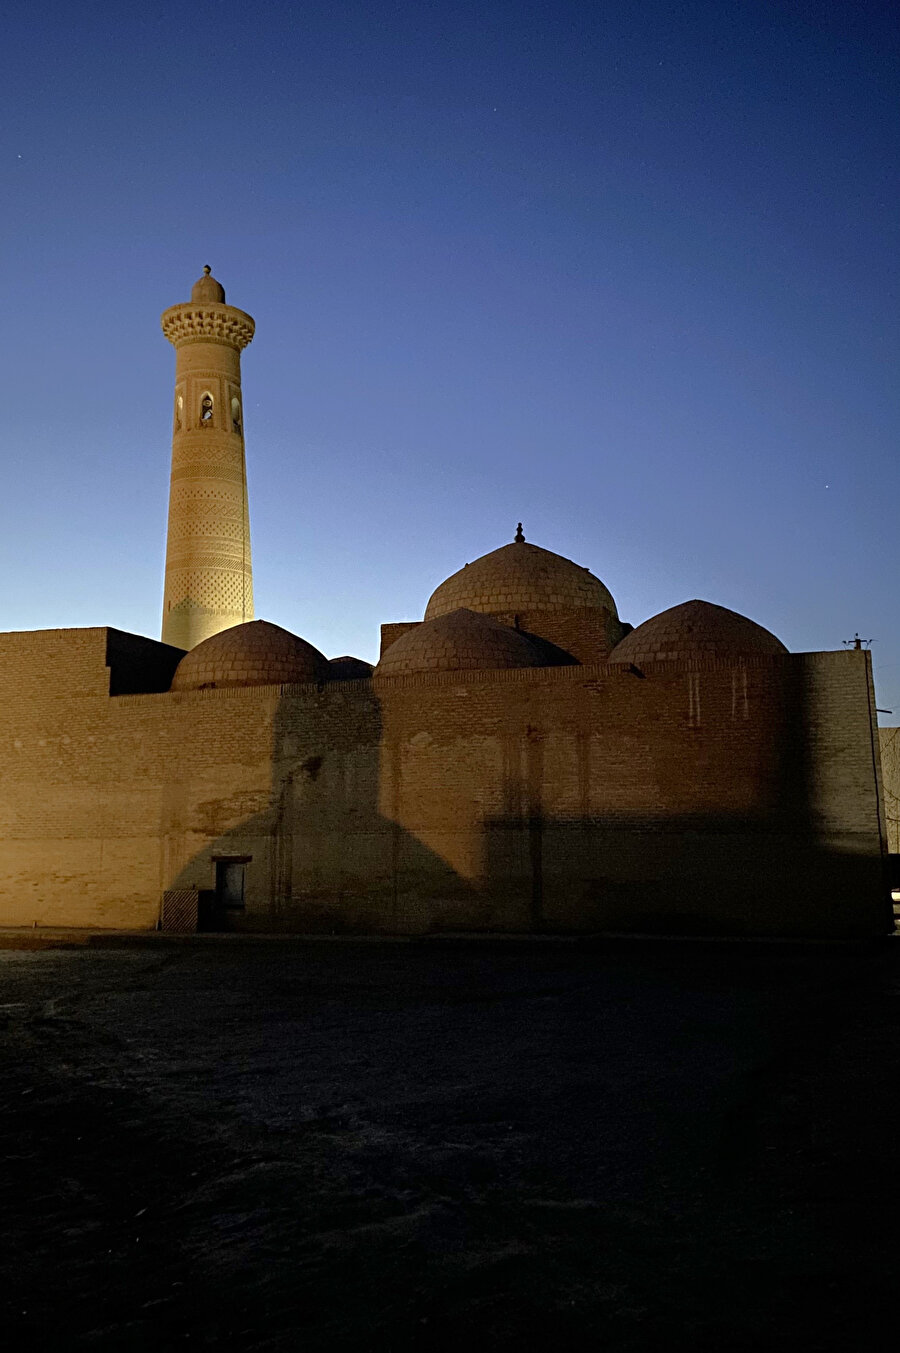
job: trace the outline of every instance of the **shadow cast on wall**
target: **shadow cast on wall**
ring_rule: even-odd
[[[274,713],[268,762],[270,778],[261,795],[251,769],[244,789],[266,801],[262,810],[234,818],[239,792],[226,800],[206,797],[188,770],[178,776],[167,804],[164,836],[193,844],[177,870],[166,869],[169,893],[194,890],[200,929],[301,933],[401,933],[422,928],[412,901],[426,888],[431,897],[470,909],[477,893],[441,856],[379,810],[382,730],[379,704],[370,681],[362,680],[281,694]],[[246,863],[246,893],[242,906],[229,906],[222,895],[220,864],[229,861]],[[219,826],[222,817],[233,819],[223,831]]]
[[[188,773],[182,775],[167,830],[188,845],[177,868],[168,872],[170,890],[200,889],[211,928],[307,933],[568,932],[842,936],[886,933],[892,926],[883,857],[870,841],[823,828],[818,750],[810,733],[809,685],[801,665],[786,662],[766,687],[766,722],[750,736],[746,722],[733,725],[722,746],[687,711],[676,726],[647,721],[642,744],[625,742],[614,718],[598,719],[587,676],[576,684],[587,715],[548,685],[537,703],[527,682],[472,686],[466,714],[454,684],[434,686],[426,702],[409,689],[362,681],[283,691],[271,717],[266,781],[250,768],[227,800],[209,795]],[[246,863],[245,905],[228,907],[213,891],[218,866],[227,861]],[[614,676],[633,705],[653,683]],[[241,791],[258,810],[240,813]],[[578,791],[562,785],[573,765]],[[704,694],[715,727],[714,693]],[[731,686],[722,678],[723,710]],[[628,756],[638,765],[626,776]]]

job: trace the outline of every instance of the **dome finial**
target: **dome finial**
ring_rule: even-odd
[[[517,525],[517,530],[514,539],[514,543],[525,543],[525,538],[523,532],[523,527],[521,521]]]
[[[207,264],[203,266],[203,271],[205,275],[209,276],[211,273],[211,265]]]

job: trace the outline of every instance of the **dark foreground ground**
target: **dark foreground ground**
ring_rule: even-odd
[[[464,943],[237,943],[0,954],[0,1153],[0,1337],[8,1348],[127,1350],[556,1349],[646,1350],[877,1349],[896,1346],[900,1005],[900,942],[864,953],[821,948]]]

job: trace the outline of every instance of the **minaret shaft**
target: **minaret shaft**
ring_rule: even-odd
[[[249,315],[224,303],[224,290],[208,275],[195,284],[192,302],[167,309],[162,318],[163,332],[176,348],[175,396],[162,636],[164,642],[187,650],[219,631],[254,618],[240,364],[240,352],[253,337],[254,325]]]

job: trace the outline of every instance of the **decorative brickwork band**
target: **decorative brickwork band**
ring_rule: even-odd
[[[189,304],[173,306],[163,314],[161,322],[164,335],[176,348],[191,342],[218,342],[242,351],[251,341],[255,331],[255,322],[247,313],[227,305],[210,304],[200,307]]]

